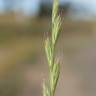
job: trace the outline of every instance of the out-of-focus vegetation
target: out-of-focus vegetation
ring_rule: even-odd
[[[52,5],[51,0],[50,0],[46,3],[42,3],[43,0],[32,0],[32,4],[31,2],[30,4],[31,0],[0,0],[0,7],[1,7],[6,8],[3,10],[0,8],[0,96],[42,96],[41,92],[42,92],[41,84],[42,84],[44,78],[48,78],[46,74],[48,74],[47,59],[46,61],[44,50],[44,41],[46,37],[50,36],[49,32],[51,32],[51,19]],[[57,47],[56,45],[57,58],[59,57],[61,65],[61,72],[60,81],[58,85],[57,96],[63,95],[66,96],[96,96],[96,84],[96,77],[95,75],[96,65],[96,20],[95,13],[96,15],[95,6],[95,0],[87,1],[82,0],[79,2],[73,0],[68,0],[68,2],[62,3],[61,1],[60,6],[60,15],[62,19],[62,31],[60,35],[59,41]],[[2,1],[5,1],[4,5],[1,4]],[[29,7],[33,7],[31,11]],[[30,6],[31,4],[35,6]]]
[[[15,94],[19,94],[25,94],[24,96],[30,96],[30,94],[36,94],[33,96],[39,96],[39,95],[35,93],[42,93],[40,92],[41,88],[40,87],[41,81],[39,81],[42,76],[39,75],[42,74],[42,70],[45,72],[47,68],[44,66],[46,62],[44,58],[44,51],[43,44],[46,37],[46,36],[51,35],[47,33],[51,30],[50,25],[50,18],[45,17],[41,18],[32,18],[30,17],[23,20],[23,19],[20,22],[13,18],[16,18],[16,16],[11,14],[12,15],[0,16],[0,96],[19,96]],[[75,70],[75,69],[79,70],[78,66],[81,66],[80,69],[81,67],[80,71],[83,67],[83,65],[76,65],[76,60],[74,64],[73,64],[71,59],[83,48],[87,47],[96,46],[95,42],[96,34],[96,30],[95,25],[96,27],[96,22],[90,21],[73,21],[65,17],[62,26],[62,33],[61,33],[57,47],[57,51],[59,55],[58,47],[61,52],[62,50],[62,56],[59,56],[63,58],[62,62],[63,60],[67,58],[69,61],[66,63],[65,63],[63,67],[65,66],[69,66],[68,68],[70,68],[70,66]],[[27,90],[29,94],[25,91],[23,90]],[[30,89],[26,89],[27,87]],[[31,87],[29,88],[28,86],[29,86]],[[29,92],[28,90],[29,90],[31,91]],[[22,16],[20,17],[23,18]],[[70,64],[72,63],[73,65]],[[32,83],[32,87],[31,85]]]

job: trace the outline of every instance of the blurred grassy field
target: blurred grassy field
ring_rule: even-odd
[[[40,76],[41,73],[42,73],[41,70],[43,70],[46,73],[45,71],[47,68],[46,68],[46,65],[45,62],[46,62],[46,60],[44,56],[45,56],[45,53],[44,53],[44,41],[47,35],[48,36],[48,32],[51,31],[51,28],[50,28],[50,19],[49,18],[38,18],[38,19],[31,19],[31,20],[29,20],[26,22],[25,20],[24,22],[18,22],[14,20],[14,17],[13,18],[10,18],[10,16],[4,17],[4,16],[2,16],[0,17],[0,77],[3,77],[4,78],[4,76],[7,77],[7,79],[6,78],[3,81],[0,79],[1,80],[0,83],[2,83],[3,82],[2,86],[0,87],[1,89],[0,91],[1,91],[0,96],[13,96],[13,94],[16,94],[16,92],[15,92],[17,89],[16,89],[16,85],[13,84],[17,84],[20,87],[17,78],[22,78],[22,76],[20,75],[20,71],[22,71],[24,69],[24,65],[27,69],[25,68],[27,70],[27,73],[25,72],[26,74],[25,74],[26,76],[25,76],[29,81],[24,80],[30,85],[31,80],[33,80],[33,82],[32,82],[34,86],[32,88],[34,87],[35,88],[35,83],[37,87],[36,87],[37,89],[35,89],[36,92],[35,93],[41,93],[40,90],[37,88],[39,84],[40,85],[42,77],[43,76]],[[75,61],[75,63],[73,64],[72,60],[71,59],[74,58],[77,56],[75,55],[77,53],[83,48],[89,48],[91,46],[95,47],[96,46],[96,22],[91,21],[73,21],[66,18],[64,20],[62,24],[62,31],[60,35],[59,41],[57,46],[57,54],[59,54],[60,59],[63,59],[61,60],[63,62],[64,61],[65,64],[65,61],[64,60],[67,58],[68,62],[64,66],[66,66],[66,65],[70,67],[71,66],[75,67],[75,69],[77,69],[78,70],[78,68],[76,66],[77,61]],[[6,93],[6,95],[1,95],[3,93],[5,94],[3,91],[6,91],[7,89],[5,87],[7,86],[6,83],[8,81],[9,83],[8,83],[9,85],[8,86],[10,86],[11,82],[13,82],[12,85],[13,87],[9,88],[10,89],[9,91],[12,93],[12,95],[9,94],[9,95]],[[31,64],[32,69],[31,68],[30,69],[27,68],[28,65],[30,67]],[[2,89],[4,85],[4,83],[6,86],[4,87],[5,89],[4,90]],[[12,76],[8,75],[10,72]],[[31,74],[33,76],[33,78],[31,78]],[[13,91],[10,91],[11,90],[14,89]],[[69,63],[70,65],[67,65]],[[21,77],[18,77],[18,76],[21,76]],[[5,83],[3,82],[5,80]],[[15,86],[15,89],[14,89],[14,86]],[[39,95],[36,95],[36,96],[39,96]],[[83,55],[80,57],[81,58]],[[71,79],[74,78],[72,77]],[[70,59],[71,61],[69,61]],[[79,67],[81,66],[79,65]],[[66,71],[67,69],[65,69]],[[37,92],[39,90],[39,92]],[[29,94],[28,96],[30,96]]]
[[[32,63],[32,60],[30,59],[38,58],[40,53],[41,54],[42,54],[41,49],[45,50],[44,49],[43,46],[44,40],[51,28],[50,27],[50,19],[42,18],[44,19],[39,19],[31,20],[25,24],[24,23],[22,24],[18,22],[18,23],[14,21],[11,21],[11,23],[8,21],[10,16],[4,21],[3,19],[6,17],[4,17],[0,18],[0,70],[2,74],[3,70],[5,71],[9,68],[15,65],[15,64],[24,63],[24,62],[28,63]],[[73,51],[84,46],[87,46],[93,43],[94,39],[95,29],[96,24],[95,22],[73,21],[69,20],[65,18],[62,25],[62,32],[60,36],[60,43],[59,41],[60,46],[63,45],[62,48],[64,51],[70,53],[70,51]],[[37,55],[37,57],[34,57],[34,55]],[[1,20],[2,18],[2,22]]]

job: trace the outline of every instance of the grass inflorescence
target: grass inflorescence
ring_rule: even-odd
[[[51,35],[52,36],[48,37],[47,38],[45,41],[45,48],[46,56],[48,61],[49,71],[49,82],[46,84],[44,81],[43,88],[43,96],[54,96],[55,92],[59,77],[60,73],[60,67],[59,60],[58,62],[55,58],[55,49],[58,37],[60,32],[61,26],[61,18],[58,13],[59,11],[59,0],[54,0],[52,14],[52,28],[51,32],[52,30]]]

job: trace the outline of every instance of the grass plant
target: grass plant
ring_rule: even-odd
[[[55,94],[56,89],[60,73],[60,62],[56,59],[55,52],[56,45],[59,35],[61,27],[61,18],[59,14],[59,0],[54,0],[52,12],[52,19],[51,34],[50,32],[51,36],[49,38],[48,36],[46,40],[45,41],[45,48],[46,56],[48,61],[49,71],[49,79],[47,83],[44,81],[43,86],[43,96],[54,96]]]

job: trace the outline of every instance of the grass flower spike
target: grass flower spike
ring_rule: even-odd
[[[45,41],[45,48],[46,56],[48,61],[49,71],[49,82],[47,83],[44,82],[43,87],[43,96],[54,96],[55,94],[56,87],[58,82],[60,71],[60,66],[59,61],[58,63],[55,59],[55,49],[59,33],[60,33],[61,25],[61,19],[58,13],[59,9],[59,0],[54,0],[52,14],[52,28],[51,37],[50,38],[48,37]]]

